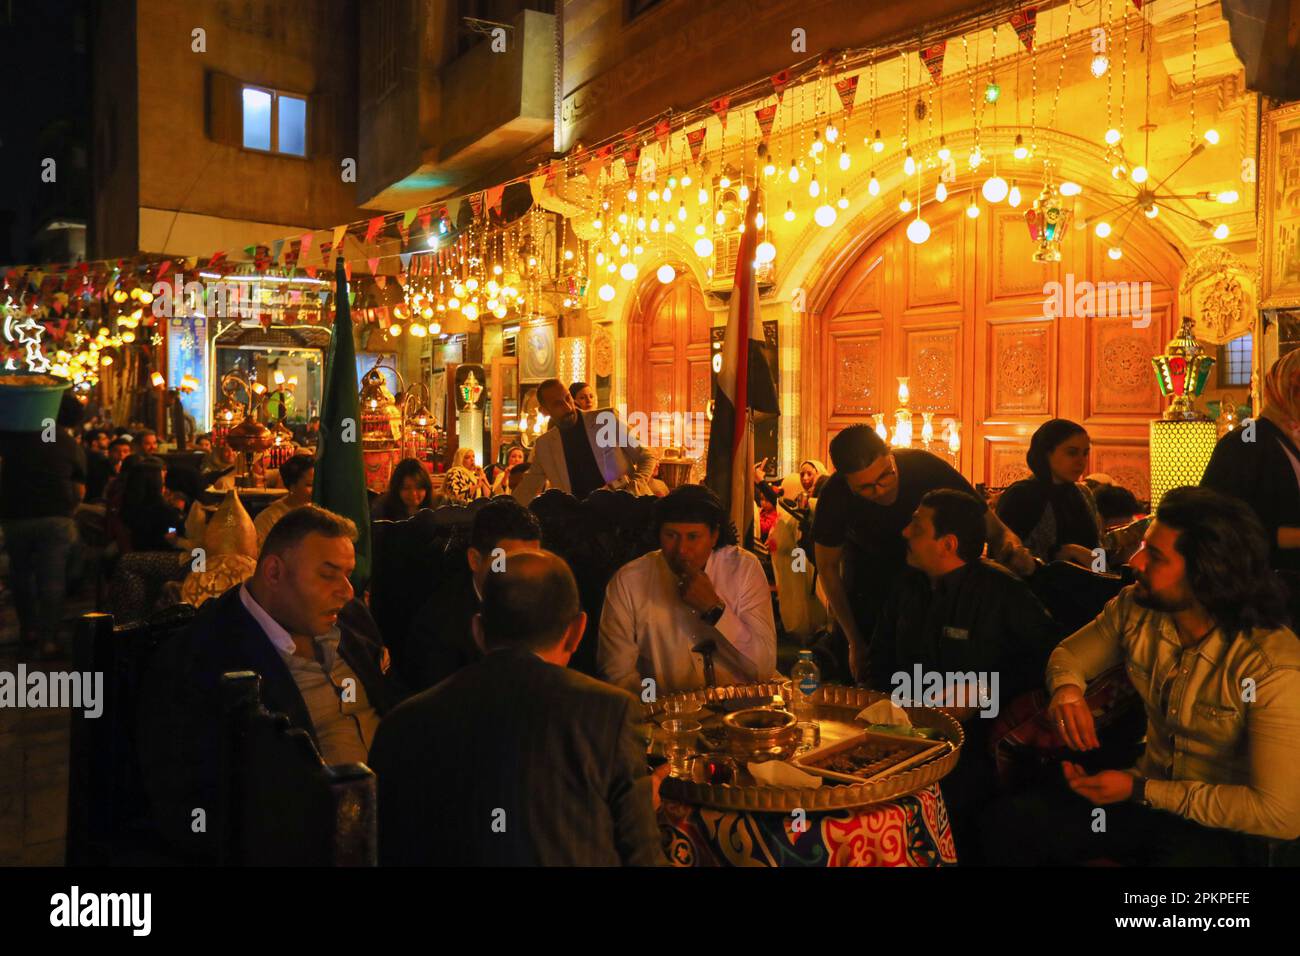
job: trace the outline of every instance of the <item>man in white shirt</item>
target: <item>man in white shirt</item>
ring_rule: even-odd
[[[654,494],[650,482],[658,459],[637,442],[614,410],[579,411],[569,390],[557,379],[548,379],[538,386],[537,399],[554,426],[537,439],[529,468],[512,495],[525,506],[549,484],[581,499],[597,489],[625,490],[637,495]]]
[[[600,677],[640,696],[652,679],[656,696],[706,686],[703,649],[709,648],[717,685],[763,681],[776,673],[776,636],[769,585],[757,557],[734,544],[734,535],[715,494],[703,486],[685,484],[657,502],[656,523],[661,548],[623,566],[609,582],[600,622],[597,664]]]

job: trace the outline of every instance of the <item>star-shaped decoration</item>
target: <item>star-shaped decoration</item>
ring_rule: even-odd
[[[48,359],[40,350],[39,344],[28,343],[26,347],[27,351],[26,359],[29,370],[35,373],[41,373],[49,371],[51,363]]]
[[[24,323],[12,326],[12,331],[18,335],[18,344],[39,346],[45,330],[44,326],[29,316]]]

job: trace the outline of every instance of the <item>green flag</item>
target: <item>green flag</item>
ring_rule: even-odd
[[[327,358],[323,402],[315,467],[313,503],[351,519],[357,525],[358,537],[355,545],[356,565],[351,581],[359,596],[369,581],[371,543],[369,498],[365,487],[357,371],[347,284],[343,261],[340,257],[336,262],[335,319],[331,344]]]

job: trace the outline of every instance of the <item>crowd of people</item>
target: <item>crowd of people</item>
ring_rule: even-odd
[[[380,852],[383,863],[662,864],[655,813],[665,767],[649,768],[642,702],[682,690],[775,678],[781,633],[812,649],[827,679],[892,693],[911,672],[979,675],[979,698],[944,701],[967,733],[960,761],[942,785],[962,863],[1259,863],[1300,833],[1300,645],[1290,625],[1298,602],[1292,563],[1300,541],[1300,351],[1269,370],[1262,416],[1222,438],[1201,485],[1168,492],[1152,515],[1105,474],[1086,475],[1091,444],[1085,427],[1059,418],[1042,424],[1028,443],[1028,478],[987,494],[934,454],[890,447],[865,423],[841,429],[829,444],[830,469],[812,457],[775,487],[756,468],[753,541],[742,540],[712,490],[688,482],[665,494],[652,485],[656,456],[626,435],[612,444],[590,386],[544,381],[537,398],[553,425],[528,449],[513,445],[487,470],[470,447],[455,451],[436,495],[428,469],[414,458],[399,462],[371,517],[401,522],[423,509],[490,498],[474,511],[463,568],[436,583],[405,634],[382,634],[353,584],[355,524],[312,503],[313,458],[298,454],[278,469],[286,494],[257,518],[255,560],[237,581],[205,602],[185,639],[172,642],[143,696],[141,762],[161,829],[199,854],[212,848],[188,828],[189,814],[220,787],[215,697],[222,673],[250,670],[261,675],[264,703],[310,735],[326,764],[366,762],[378,775]],[[96,489],[126,553],[182,554],[196,495],[232,466],[176,478],[157,456],[157,435],[140,428],[129,439],[80,428],[78,401],[66,400],[56,442],[0,435],[0,516],[25,640],[57,645],[62,601],[58,575],[78,537],[77,507]],[[598,610],[584,607],[572,569],[552,551],[530,501],[548,486],[582,498],[601,488],[654,496],[654,549],[613,572]],[[1092,693],[1105,683],[1145,714],[1145,732],[1121,737]],[[589,674],[570,666],[589,629],[596,643]],[[1005,756],[1018,745],[1037,772],[1009,776]],[[1023,746],[1031,719],[1049,729],[1034,751]],[[1104,832],[1089,826],[1098,805],[1114,811]],[[1062,579],[1076,604],[1058,603],[1050,583]]]

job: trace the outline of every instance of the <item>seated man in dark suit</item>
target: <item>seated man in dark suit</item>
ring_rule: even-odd
[[[223,673],[252,670],[260,675],[262,700],[268,710],[287,715],[292,725],[309,733],[325,764],[364,762],[380,716],[399,700],[402,692],[385,678],[380,663],[383,653],[377,628],[364,605],[354,598],[349,576],[355,566],[353,544],[356,528],[350,520],[309,504],[284,516],[268,533],[252,578],[205,604],[185,637],[160,649],[143,687],[139,729],[142,771],[154,802],[159,827],[169,836],[189,830],[192,808],[216,808],[219,789],[219,685]],[[198,852],[216,851],[209,840],[181,839]]]
[[[560,557],[544,551],[522,551],[510,556],[504,570],[486,576],[483,611],[474,626],[489,654],[397,708],[380,725],[369,760],[378,777],[380,860],[385,865],[649,865],[663,863],[655,815],[658,777],[647,773],[645,738],[638,733],[642,707],[633,695],[566,668],[587,624],[573,575]]]
[[[996,792],[996,769],[988,750],[988,731],[1001,708],[1018,695],[1038,686],[1046,662],[1058,639],[1057,628],[1025,583],[998,564],[981,558],[985,543],[985,505],[967,492],[945,489],[926,493],[902,534],[907,542],[906,562],[915,571],[904,575],[878,620],[871,644],[872,687],[890,693],[896,701],[946,707],[962,722],[967,736],[958,766],[941,784],[951,814],[959,859],[970,863],[978,848],[971,821]]]
[[[484,583],[494,564],[521,550],[535,550],[541,547],[541,526],[532,512],[511,498],[497,498],[485,506],[475,515],[466,556],[468,568],[443,582],[412,619],[410,632],[404,645],[391,648],[394,670],[406,686],[417,692],[431,687],[460,669],[482,658],[483,654],[472,633],[472,619],[480,610]]]

